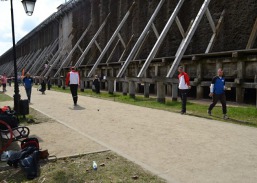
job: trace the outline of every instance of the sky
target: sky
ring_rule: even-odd
[[[29,16],[25,13],[21,0],[13,0],[14,22],[16,43],[23,37],[27,34],[43,21],[47,18],[53,13],[57,11],[57,7],[62,4],[65,3],[65,0],[37,0],[35,7],[34,12],[32,16]],[[3,54],[12,47],[11,17],[10,4],[10,0],[5,1],[1,0],[0,1],[0,15],[1,13],[0,20],[0,56]]]

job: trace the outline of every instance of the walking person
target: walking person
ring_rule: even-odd
[[[223,76],[223,71],[220,67],[217,72],[217,76],[215,76],[212,80],[210,88],[210,92],[209,96],[212,97],[212,102],[209,107],[208,110],[208,114],[211,116],[212,113],[211,112],[212,110],[215,106],[219,100],[221,100],[220,101],[222,105],[223,117],[224,119],[228,119],[227,112],[226,100],[225,91],[225,79]]]
[[[47,82],[48,90],[52,89],[51,88],[51,80],[49,75],[47,78]]]
[[[39,91],[43,93],[41,94],[45,94],[46,88],[46,83],[44,78],[42,78],[42,81],[40,85],[41,85],[41,87]]]
[[[181,114],[186,114],[186,110],[187,96],[189,89],[191,88],[190,83],[190,79],[188,75],[184,70],[182,66],[179,66],[178,70],[179,74],[178,76],[179,82],[179,86],[178,86],[181,97],[182,103],[182,107]]]
[[[66,79],[66,86],[70,86],[70,90],[73,98],[74,106],[78,105],[77,104],[78,99],[78,95],[77,93],[80,80],[79,75],[79,73],[74,69],[76,68],[72,67],[70,72],[67,74]]]
[[[3,92],[6,92],[6,90],[7,78],[6,73],[4,73],[1,79],[3,88]]]
[[[28,100],[29,104],[31,101],[31,94],[33,83],[33,78],[31,78],[30,73],[26,73],[26,75],[23,79],[23,83],[25,88]]]

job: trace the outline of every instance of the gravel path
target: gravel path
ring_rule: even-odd
[[[31,107],[49,116],[70,129],[68,133],[75,132],[107,148],[112,150],[144,167],[170,182],[186,183],[190,182],[195,183],[231,183],[253,183],[257,182],[257,129],[255,128],[205,119],[164,111],[146,108],[123,104],[111,101],[81,96],[79,96],[79,106],[74,107],[72,103],[72,99],[70,94],[60,93],[52,91],[47,91],[46,95],[42,95],[34,89],[32,93],[32,102]],[[25,99],[24,89],[21,87],[21,95]],[[12,95],[13,91],[9,88],[8,94]],[[65,151],[65,147],[61,147]]]

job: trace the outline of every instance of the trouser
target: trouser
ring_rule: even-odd
[[[180,91],[179,89],[182,103],[182,108],[181,112],[185,113],[186,112],[186,108],[187,98],[188,89],[180,89]]]
[[[7,91],[6,90],[6,83],[1,84],[3,85],[3,92]]]
[[[25,88],[27,96],[29,103],[31,100],[31,88]]]
[[[70,86],[70,90],[72,95],[74,104],[77,104],[78,96],[77,92],[78,88],[78,84],[71,84]]]
[[[226,114],[227,112],[226,102],[226,98],[225,93],[221,94],[213,94],[212,103],[210,105],[208,110],[211,111],[215,106],[219,100],[220,100],[220,101],[222,105],[223,114]]]

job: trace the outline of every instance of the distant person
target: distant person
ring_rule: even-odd
[[[51,88],[51,79],[49,75],[47,78],[47,85],[49,91]]]
[[[184,70],[182,66],[179,66],[178,70],[179,74],[178,76],[179,82],[179,87],[178,85],[180,95],[181,97],[182,103],[182,107],[181,114],[186,114],[186,110],[187,96],[189,89],[191,88],[190,83],[190,79],[188,75]]]
[[[74,67],[71,67],[71,71],[69,72],[68,73],[66,77],[66,86],[70,86],[70,89],[72,96],[74,104],[75,107],[77,104],[78,99],[78,95],[77,93],[80,80],[79,75],[79,74],[75,69]]]
[[[100,81],[97,75],[95,75],[93,82],[94,87],[94,91],[98,94],[100,93]]]
[[[30,77],[30,73],[26,73],[26,75],[23,79],[23,83],[25,88],[28,100],[29,104],[31,101],[31,94],[33,83],[33,78]]]
[[[8,77],[8,81],[10,88],[11,86],[12,80],[11,76],[9,79]]]
[[[6,88],[7,80],[6,73],[4,73],[1,79],[2,84],[3,88],[3,92],[6,92]]]
[[[226,100],[225,91],[225,80],[223,76],[223,71],[220,67],[217,72],[217,76],[215,76],[212,80],[210,88],[210,92],[209,96],[212,97],[212,102],[209,107],[208,110],[208,114],[211,115],[212,110],[215,106],[219,100],[221,100],[220,101],[222,105],[223,117],[224,119],[228,119],[227,112]]]
[[[45,94],[46,88],[46,83],[44,78],[43,77],[41,84],[40,82],[41,87],[39,91],[43,93],[41,94]]]

